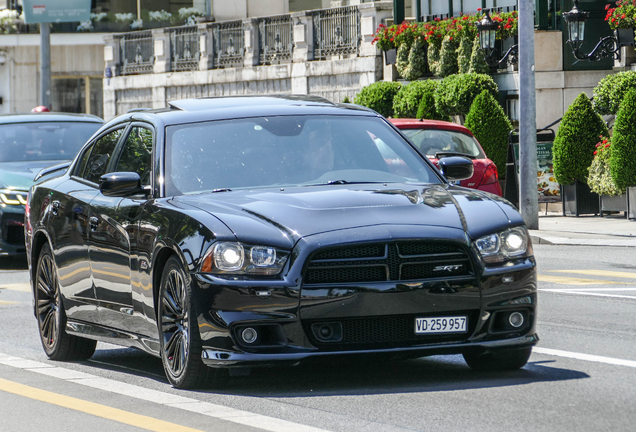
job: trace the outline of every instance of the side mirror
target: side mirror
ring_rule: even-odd
[[[469,179],[473,176],[474,170],[473,162],[468,158],[460,156],[450,156],[439,159],[439,169],[448,181],[456,181]]]
[[[100,177],[99,186],[100,191],[104,196],[119,197],[123,197],[144,192],[144,190],[141,185],[141,180],[138,173],[130,172],[115,172],[106,174]]]

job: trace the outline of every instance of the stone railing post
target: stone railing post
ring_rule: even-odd
[[[199,47],[200,51],[199,70],[203,71],[215,68],[214,67],[214,41],[212,27],[207,24],[203,23],[198,24],[199,34]]]
[[[291,15],[293,26],[293,35],[294,43],[293,62],[302,62],[314,60],[313,45],[313,16],[305,11],[301,11],[299,12],[292,12]]]
[[[163,73],[171,71],[171,60],[170,37],[170,33],[168,28],[152,29],[153,44],[153,48],[155,59],[153,70],[153,73]]]
[[[120,73],[120,39],[115,37],[113,34],[109,34],[103,37],[105,43],[104,50],[105,76],[108,78],[118,76]]]
[[[244,43],[245,47],[244,62],[244,67],[251,67],[259,64],[259,35],[258,20],[252,18],[242,19],[244,30]]]
[[[393,3],[385,1],[384,2],[364,3],[358,5],[361,15],[361,33],[362,39],[359,54],[361,57],[376,56],[382,56],[382,52],[372,43],[376,30],[380,23],[385,23],[386,18],[392,18],[392,13]]]

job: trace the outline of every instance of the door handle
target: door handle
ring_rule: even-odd
[[[92,231],[94,231],[96,230],[99,223],[99,219],[98,218],[93,216],[89,218],[89,224]]]
[[[58,215],[60,204],[60,202],[58,201],[53,201],[52,204],[52,212],[54,215]]]

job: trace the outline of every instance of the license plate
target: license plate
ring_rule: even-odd
[[[445,333],[459,333],[467,331],[467,316],[453,316],[449,317],[415,318],[415,333],[418,334]]]

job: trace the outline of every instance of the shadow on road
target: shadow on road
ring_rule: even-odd
[[[479,372],[471,370],[464,362],[461,356],[435,356],[411,360],[367,363],[362,362],[303,364],[295,367],[279,368],[253,369],[249,377],[226,377],[217,383],[199,390],[208,393],[262,397],[312,397],[317,396],[386,394],[412,392],[434,392],[524,385],[539,382],[549,382],[589,378],[588,374],[578,371],[554,367],[551,362],[530,362],[521,371]],[[137,350],[129,349],[97,350],[89,363],[96,367],[143,376],[167,383],[160,360]]]

